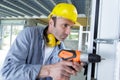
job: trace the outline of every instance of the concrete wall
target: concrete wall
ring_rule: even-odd
[[[78,49],[78,41],[76,40],[65,40],[64,43],[66,47],[66,48],[75,50]]]

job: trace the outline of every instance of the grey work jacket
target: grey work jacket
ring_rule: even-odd
[[[44,28],[38,27],[29,27],[27,28],[26,28],[22,31],[20,33],[17,37],[13,44],[12,45],[6,57],[2,70],[1,71],[3,72],[1,72],[4,79],[2,80],[52,80],[52,78],[47,78],[41,79],[43,78],[37,79],[37,77],[38,75],[42,65],[43,65],[44,53],[44,44],[45,46],[43,34]],[[59,50],[64,48],[64,46],[62,42],[60,45],[55,47],[52,54],[51,54],[49,58],[45,64],[52,64],[60,61],[59,57],[58,59],[58,54]]]

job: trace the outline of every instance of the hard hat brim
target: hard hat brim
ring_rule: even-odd
[[[82,25],[78,22],[75,22],[74,26],[80,26]]]

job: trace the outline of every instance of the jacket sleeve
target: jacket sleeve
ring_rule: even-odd
[[[32,30],[28,28],[25,29],[21,32],[20,33],[15,40],[13,44],[8,52],[8,53],[4,62],[3,68],[2,68],[1,72],[4,79],[5,80],[36,80],[37,77],[41,68],[41,65],[39,64],[26,64],[26,60],[28,56],[29,50],[30,45],[32,37],[30,36],[32,36],[31,32]]]

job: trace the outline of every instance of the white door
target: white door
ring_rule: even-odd
[[[94,64],[96,65],[88,64],[87,76],[87,80],[120,80],[120,47],[120,0],[92,0],[91,21],[90,19],[90,30],[88,38],[87,46],[88,48],[87,52],[90,53],[94,52],[95,50],[96,54],[98,54],[103,58],[105,58],[105,60],[103,60],[99,63]],[[81,44],[79,44],[80,48],[79,50],[82,50]],[[79,43],[81,43],[81,36],[79,39]],[[95,42],[95,46],[94,44]],[[91,75],[92,73],[92,77]]]
[[[119,73],[120,69],[116,66],[119,66],[118,61],[119,63],[119,58],[117,58],[118,56],[116,55],[120,55],[120,52],[118,52],[117,47],[117,46],[119,42],[120,24],[120,9],[119,4],[120,6],[120,1],[118,0],[100,0],[99,7],[99,12],[98,23],[97,40],[96,39],[97,43],[96,53],[100,55],[104,58],[106,59],[104,60],[99,63],[95,65],[95,74],[94,78],[97,80],[120,80],[120,78],[118,76],[120,75]]]

